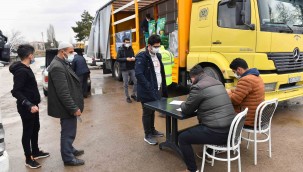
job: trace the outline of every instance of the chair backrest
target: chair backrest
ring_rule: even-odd
[[[237,114],[235,118],[233,120],[230,127],[227,143],[227,147],[230,148],[234,149],[240,144],[241,140],[241,135],[242,131],[245,121],[248,110],[248,108],[245,109],[245,110]]]
[[[257,129],[260,133],[261,132],[270,128],[272,118],[275,111],[277,107],[278,103],[278,99],[276,98],[274,99],[268,100],[263,102],[257,107],[255,117],[255,123],[254,128],[257,132]]]

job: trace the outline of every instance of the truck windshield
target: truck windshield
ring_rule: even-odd
[[[285,0],[258,0],[258,4],[260,17],[260,21],[261,31],[275,32],[288,33],[303,34],[303,7],[302,9],[303,2],[298,0],[291,0],[293,1]]]

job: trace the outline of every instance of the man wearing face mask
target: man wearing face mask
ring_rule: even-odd
[[[129,75],[134,84],[133,89],[133,91],[131,97],[132,98],[136,101],[137,101],[137,95],[136,97],[137,91],[137,80],[135,76],[135,69],[134,71],[135,65],[135,60],[133,48],[131,47],[131,43],[129,38],[124,38],[122,47],[120,47],[117,56],[117,61],[119,62],[120,66],[120,71],[121,69],[124,85],[124,90],[125,92],[126,100],[128,103],[132,103],[131,99],[130,98],[128,90],[128,87]]]
[[[197,112],[197,116],[199,123],[199,125],[190,128],[180,133],[179,138],[179,145],[184,157],[184,160],[187,166],[187,171],[192,172],[196,172],[197,170],[192,144],[214,144],[219,145],[226,144],[231,123],[235,116],[235,112],[232,105],[231,100],[230,100],[223,84],[215,79],[205,74],[203,69],[199,64],[190,69],[189,75],[193,84],[190,89],[190,92],[186,101],[181,104],[181,108],[182,112],[185,116],[191,115]]]
[[[256,68],[249,69],[247,64],[246,61],[240,58],[236,58],[231,62],[230,67],[233,71],[235,74],[235,76],[238,80],[238,82],[235,89],[229,90],[228,91],[229,96],[234,106],[236,112],[238,113],[243,110],[247,107],[248,108],[248,112],[245,123],[246,126],[254,126],[254,124],[255,112],[258,105],[263,101],[264,101],[265,95],[265,91],[264,84],[259,72]]]
[[[48,157],[49,153],[44,152],[39,149],[38,142],[38,135],[40,128],[39,113],[39,109],[38,105],[41,101],[39,92],[35,76],[29,65],[34,63],[34,48],[30,45],[25,44],[18,47],[17,53],[21,60],[21,62],[16,62],[11,65],[9,69],[14,76],[14,84],[13,89],[11,92],[13,96],[17,99],[17,108],[22,120],[23,129],[22,142],[23,147],[26,160],[25,165],[30,168],[38,168],[42,166],[35,160],[38,159]]]
[[[152,145],[158,144],[154,137],[163,137],[164,134],[156,130],[154,126],[155,115],[155,111],[144,107],[143,104],[147,102],[158,100],[162,97],[161,96],[167,97],[167,89],[164,68],[161,58],[161,54],[159,54],[159,50],[161,45],[161,38],[157,35],[151,35],[148,40],[148,45],[145,51],[139,53],[136,57],[135,72],[137,80],[137,95],[142,104],[143,113],[142,120],[145,134],[144,141]]]
[[[78,77],[69,65],[68,59],[74,57],[74,49],[72,44],[62,42],[59,44],[57,57],[54,58],[49,67],[48,97],[48,114],[55,118],[60,118],[61,130],[61,156],[65,166],[75,166],[84,165],[84,161],[75,157],[84,154],[84,150],[78,150],[73,147],[73,143],[76,136],[77,124],[77,119],[81,120],[80,115],[81,117],[84,107],[83,96],[80,81]]]

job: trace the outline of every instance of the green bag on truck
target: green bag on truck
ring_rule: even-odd
[[[160,35],[164,35],[165,33],[166,18],[159,18],[157,22],[157,34]]]
[[[150,22],[149,20],[149,26],[148,24],[149,28],[149,36],[154,35],[152,34],[156,34],[156,30],[155,26],[156,24],[155,20],[151,20]]]

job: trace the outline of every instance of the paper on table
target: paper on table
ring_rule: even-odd
[[[182,111],[181,108],[176,109],[177,111],[181,112]]]
[[[183,104],[181,103],[185,101],[182,101],[172,100],[174,101],[170,102],[170,104],[175,105],[180,105]]]

